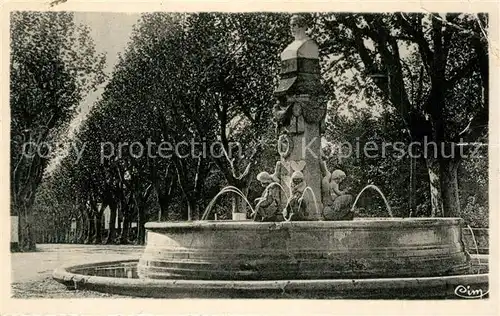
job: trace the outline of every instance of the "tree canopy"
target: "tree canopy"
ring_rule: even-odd
[[[112,73],[100,100],[95,103],[72,141],[84,149],[81,156],[71,151],[45,180],[37,195],[37,211],[41,224],[56,216],[58,221],[50,227],[64,227],[63,221],[78,220],[78,232],[72,238],[79,242],[144,242],[144,222],[155,220],[197,220],[212,198],[227,184],[240,189],[251,202],[263,192],[254,180],[258,171],[267,170],[278,160],[275,131],[271,121],[273,94],[280,69],[279,54],[291,40],[288,30],[289,15],[278,13],[147,13],[142,15],[127,46]],[[486,34],[487,16],[466,14],[430,14],[390,13],[384,14],[311,13],[311,36],[318,42],[321,52],[321,69],[328,105],[325,141],[331,144],[375,142],[379,144],[400,142],[407,146],[412,142],[433,141],[449,150],[452,143],[484,142],[487,136],[488,104],[488,66]],[[458,155],[450,157],[439,151],[419,158],[386,156],[368,157],[330,155],[326,161],[330,168],[341,168],[349,175],[352,192],[358,192],[369,183],[377,184],[389,198],[397,216],[462,216],[475,225],[487,225],[487,197],[477,192],[487,190],[487,164],[484,160],[464,159]],[[73,82],[78,97],[66,104],[68,119],[85,90],[83,84],[101,82],[101,59],[94,57],[78,61],[89,65],[84,76],[68,71],[67,82]],[[224,196],[214,211],[221,218],[228,218],[231,208],[245,208],[245,202],[234,196]],[[195,154],[159,156],[161,142],[175,145],[185,142],[182,153],[191,149],[191,142],[197,142]],[[367,195],[360,202],[363,216],[387,216],[375,198]],[[202,155],[203,144],[209,145],[219,143],[217,155]],[[111,221],[108,231],[103,235],[103,215],[109,209]],[[231,146],[238,141],[243,154],[230,156]],[[470,210],[482,206],[480,217]],[[422,153],[424,148],[416,148],[414,153]],[[95,56],[93,50],[84,56]]]
[[[30,217],[36,191],[39,185],[57,139],[63,133],[82,98],[104,80],[103,66],[105,62],[105,57],[96,53],[87,27],[75,25],[72,14],[65,12],[12,12],[11,17],[10,94],[11,122],[11,211],[20,217],[20,245],[22,249],[34,249],[34,244],[31,229],[32,227]]]

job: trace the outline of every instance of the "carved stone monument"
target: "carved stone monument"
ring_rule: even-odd
[[[286,220],[319,220],[323,218],[322,213],[323,205],[321,195],[321,182],[323,177],[321,166],[321,136],[323,132],[326,113],[326,105],[320,80],[319,48],[315,41],[306,36],[306,23],[303,17],[294,14],[290,21],[291,32],[295,39],[281,54],[281,68],[279,84],[274,93],[278,100],[273,109],[273,117],[278,135],[278,151],[280,155],[280,161],[276,166],[274,176],[287,193],[280,191],[279,196],[280,211]],[[296,179],[291,181],[294,174]],[[300,182],[294,185],[293,181]]]

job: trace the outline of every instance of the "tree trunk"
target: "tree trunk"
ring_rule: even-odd
[[[410,186],[409,199],[410,217],[415,215],[417,210],[416,207],[416,159],[412,157],[410,157]]]
[[[145,243],[145,229],[144,225],[145,223],[144,208],[139,206],[138,205],[137,213],[138,211],[137,222],[137,238],[136,243],[142,245]]]
[[[94,222],[95,226],[95,236],[94,243],[97,244],[102,244],[102,218],[103,213],[104,212],[100,211],[96,214]],[[102,207],[101,210],[103,209]]]
[[[460,205],[458,183],[457,171],[460,163],[458,159],[440,157],[439,160],[429,156],[426,160],[429,176],[432,209],[431,214],[432,217],[454,217],[460,215]]]
[[[168,217],[168,210],[170,202],[170,197],[160,196],[158,196],[158,201],[160,208],[158,215],[158,221],[163,221],[167,219]]]
[[[161,182],[159,178],[154,179],[153,182],[158,204],[160,208],[158,212],[158,221],[162,221],[168,219],[168,209],[170,202],[173,189],[176,184],[175,178],[170,169],[170,164],[165,173],[165,177],[164,182],[165,190],[162,190]]]
[[[443,204],[443,217],[457,217],[460,213],[460,205],[458,183],[457,172],[459,165],[459,161],[448,159],[441,161],[440,165],[441,173],[441,185]]]
[[[183,197],[186,202],[187,207],[185,211],[181,213],[184,220],[188,220],[189,221],[193,219],[193,206],[190,197],[188,196],[181,183],[181,185],[180,185]]]
[[[442,196],[440,175],[441,175],[439,163],[432,157],[427,157],[426,162],[429,176],[429,180],[431,197],[431,217],[442,217],[444,212],[443,211],[443,205]]]
[[[199,172],[201,163],[201,157],[198,161],[198,165],[196,170],[194,186],[187,182],[186,177],[187,173],[185,172],[186,167],[180,159],[175,159],[174,162],[176,170],[177,177],[177,181],[182,193],[182,195],[186,202],[187,206],[187,213],[182,212],[184,219],[190,221],[198,218],[197,210],[196,205],[198,194],[197,187],[200,180],[199,176]]]
[[[117,210],[117,205],[115,204],[111,204],[110,207],[110,214],[109,231],[107,237],[105,241],[105,244],[109,244],[113,243],[115,238],[116,232],[116,227],[115,229],[116,224]]]
[[[199,209],[197,203],[198,202],[194,199],[190,199],[189,204],[190,204],[191,212],[191,220],[199,220],[200,216],[199,213]]]
[[[161,199],[159,196],[157,200],[160,207],[158,211],[158,216],[157,221],[160,222],[162,221],[162,214],[164,213],[163,208],[161,201]]]
[[[168,212],[174,187],[175,187],[176,183],[173,177],[170,177],[170,181],[167,182],[168,188],[165,194],[162,193],[158,184],[155,188],[157,195],[157,197],[160,208],[158,215],[158,221],[163,221],[168,219]]]
[[[87,235],[87,231],[88,225],[87,220],[88,222],[88,218],[85,212],[84,212],[82,217],[81,218],[81,226],[79,235],[77,241],[77,243],[85,243],[85,239]]]
[[[36,244],[33,232],[33,228],[32,221],[33,221],[31,213],[31,208],[26,205],[22,205],[20,211],[18,211],[19,221],[18,231],[19,243],[19,251],[36,251]]]
[[[118,215],[118,225],[117,225],[118,227],[116,233],[115,233],[117,237],[115,238],[114,243],[119,243],[119,242],[121,239],[122,234],[123,230],[123,218],[124,220],[123,212],[121,206],[121,202],[120,201],[119,207],[120,207],[117,211]]]
[[[183,212],[183,219],[188,221],[192,220],[192,212],[191,205],[188,199],[185,196],[186,201],[187,209],[186,207],[186,212]]]
[[[184,220],[188,220],[189,221],[193,220],[193,216],[194,204],[190,197],[186,192],[184,188],[181,183],[181,186],[180,184],[182,195],[184,199],[186,202],[186,206],[187,206],[185,211],[181,211],[182,217]]]
[[[87,225],[86,238],[84,242],[85,244],[89,244],[93,242],[94,232],[94,218],[91,213],[90,215],[89,213]]]
[[[124,214],[123,222],[123,226],[120,238],[120,244],[126,244],[130,241],[128,239],[129,231],[129,226],[130,228],[129,222],[130,224],[129,216],[128,214]]]

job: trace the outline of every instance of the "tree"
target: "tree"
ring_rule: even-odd
[[[50,227],[64,227],[72,217],[78,218],[80,242],[115,243],[144,242],[144,223],[153,220],[196,220],[206,205],[226,185],[237,186],[251,202],[262,193],[262,187],[251,184],[257,171],[270,170],[278,159],[275,134],[271,119],[274,89],[279,69],[279,54],[290,40],[286,34],[289,14],[229,14],[211,13],[189,14],[148,13],[142,16],[125,51],[120,57],[100,101],[95,103],[72,141],[85,150],[77,164],[75,152],[68,154],[51,177],[47,177],[37,197],[40,201],[39,214],[51,209],[50,202],[56,205],[50,215],[37,217],[44,223],[55,217]],[[320,14],[313,33],[322,48],[321,66],[329,109],[326,137],[330,142],[339,143],[387,143],[421,141],[425,136],[435,140],[437,122],[432,121],[430,95],[434,84],[430,75],[435,70],[425,66],[416,36],[410,36],[396,14],[368,15]],[[428,216],[430,212],[429,170],[442,179],[447,174],[434,168],[436,164],[423,159],[394,158],[390,150],[385,157],[351,157],[338,161],[328,159],[329,168],[343,168],[351,178],[352,192],[359,192],[366,184],[376,182],[391,202],[395,216]],[[441,112],[446,132],[442,142],[446,144],[471,114],[480,113],[488,94],[482,93],[483,78],[477,63],[465,73],[445,91]],[[467,38],[461,38],[450,28],[452,38],[447,56],[446,81],[458,75],[452,72],[468,60],[480,60]],[[484,220],[484,214],[473,216],[467,213],[478,205],[484,209],[484,197],[464,185],[473,179],[472,175],[460,181],[460,191],[477,199],[475,203],[462,203],[467,219],[474,224]],[[242,211],[247,205],[232,196],[223,196],[213,211],[221,218],[228,218],[230,209]],[[366,216],[388,216],[381,203],[364,195],[357,206],[365,207]],[[430,50],[434,52],[432,20],[434,16],[422,15],[421,27]],[[481,173],[481,182],[475,188],[484,189],[484,163],[465,161],[459,172]],[[106,206],[110,208],[112,221],[108,233],[102,231],[103,212]],[[170,143],[173,147],[184,142],[177,153],[172,147],[168,157],[159,155],[160,143]],[[456,17],[455,25],[471,28],[467,15]],[[231,155],[231,145],[236,141],[244,151]],[[439,156],[437,166],[446,165],[448,158]],[[436,199],[444,195],[444,189],[433,190]],[[434,214],[439,215],[438,204],[434,198]],[[198,143],[194,153],[190,153],[192,141]],[[221,146],[209,153],[211,143]],[[479,139],[466,129],[469,139]],[[121,225],[115,230],[116,214]],[[132,221],[137,223],[137,232],[131,226]],[[402,85],[395,83],[394,78],[399,78]],[[203,144],[208,146],[202,156]]]
[[[330,66],[339,70],[356,69],[361,77],[373,79],[373,83],[397,111],[405,124],[411,140],[423,144],[425,139],[436,143],[438,150],[432,149],[426,159],[431,190],[432,212],[433,216],[454,216],[459,213],[460,207],[458,191],[457,169],[461,160],[458,143],[479,141],[486,137],[488,118],[488,64],[486,27],[487,15],[453,14],[421,14],[391,13],[387,14],[323,14],[318,19],[319,29],[324,30],[318,37],[324,53],[335,57]]]
[[[105,116],[109,116],[101,141],[114,143],[133,142],[137,141],[146,146],[148,141],[155,143],[168,142],[175,145],[190,140],[210,145],[216,142],[222,143],[223,152],[230,153],[230,143],[235,140],[244,141],[243,146],[256,145],[264,126],[268,127],[272,98],[273,83],[277,70],[277,55],[282,44],[275,39],[280,38],[273,33],[263,37],[260,31],[266,29],[277,29],[274,22],[286,23],[286,15],[255,15],[195,14],[190,15],[155,13],[144,15],[135,30],[129,46],[117,66],[99,104]],[[173,178],[186,202],[186,220],[199,217],[200,200],[204,189],[203,180],[214,166],[218,167],[228,183],[248,192],[253,170],[250,163],[254,156],[249,152],[245,157],[225,155],[181,158],[175,155],[165,160],[125,156],[121,157],[129,165],[133,165],[146,183],[152,183],[157,197],[163,197],[159,183],[168,181],[171,188]],[[158,148],[153,145],[152,149],[155,153]]]
[[[329,147],[333,149],[325,159],[330,170],[339,169],[344,170],[348,176],[348,183],[343,183],[343,187],[350,187],[349,192],[353,194],[359,193],[367,184],[373,184],[379,187],[389,202],[394,216],[403,217],[428,216],[431,214],[426,212],[430,205],[429,201],[428,178],[425,163],[419,163],[413,172],[415,176],[411,179],[412,158],[397,149],[409,145],[407,135],[401,132],[406,128],[404,124],[391,109],[387,108],[380,112],[374,112],[371,107],[354,107],[350,109],[337,108],[333,105],[329,110],[329,118],[325,137],[329,142]],[[356,205],[360,216],[377,217],[385,217],[389,216],[384,203],[380,197],[372,191],[365,191]],[[410,183],[414,183],[415,191],[408,190]]]
[[[192,81],[182,91],[189,91],[192,102],[181,109],[182,113],[190,121],[199,135],[205,135],[206,142],[220,142],[225,155],[212,155],[211,160],[224,176],[227,184],[238,188],[247,196],[255,173],[256,155],[262,151],[260,139],[269,125],[271,118],[270,111],[274,102],[272,93],[275,85],[279,67],[278,55],[288,42],[287,33],[288,14],[228,14],[204,13],[189,16],[186,20],[186,29],[183,45],[195,54],[185,56],[183,64],[186,70],[191,72]],[[237,140],[241,148],[255,148],[242,155],[230,155],[231,144]],[[243,211],[246,207],[245,202],[235,195],[233,202],[233,211]],[[207,133],[207,117],[214,118],[212,129]],[[200,65],[204,65],[200,72]]]
[[[75,25],[71,13],[63,12],[12,12],[11,17],[10,96],[11,122],[11,212],[19,216],[20,248],[24,250],[35,250],[31,213],[36,191],[40,183],[50,155],[50,148],[54,145],[58,135],[66,128],[77,106],[86,94],[104,80],[103,68],[105,58],[95,52],[92,40],[86,27]]]

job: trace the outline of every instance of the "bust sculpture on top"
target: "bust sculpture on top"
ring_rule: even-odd
[[[330,185],[333,181],[322,181],[325,176],[324,163],[321,157],[321,136],[324,130],[326,107],[321,81],[319,58],[319,48],[315,41],[306,35],[307,21],[303,16],[293,15],[290,20],[290,28],[294,41],[287,46],[281,54],[281,68],[278,86],[274,92],[277,101],[273,109],[273,118],[278,136],[278,150],[280,158],[276,165],[274,174],[270,176],[267,172],[260,173],[257,178],[263,185],[273,187],[265,190],[262,197],[258,199],[258,205],[255,220],[271,221],[290,220],[321,220],[333,218],[331,212],[331,198],[323,192],[331,192]],[[328,207],[329,214],[325,217],[323,204]],[[275,185],[270,186],[274,182],[281,186]]]
[[[322,92],[319,61],[319,48],[315,41],[309,38],[306,34],[306,19],[295,14],[290,21],[291,32],[294,37],[294,41],[285,48],[281,55],[281,69],[279,85],[275,92],[277,100],[273,110],[274,118],[279,134],[284,127],[289,133],[296,134],[304,133],[305,122],[312,123],[322,123],[326,114],[326,106],[321,105],[320,98]],[[306,110],[304,106],[308,107]]]

